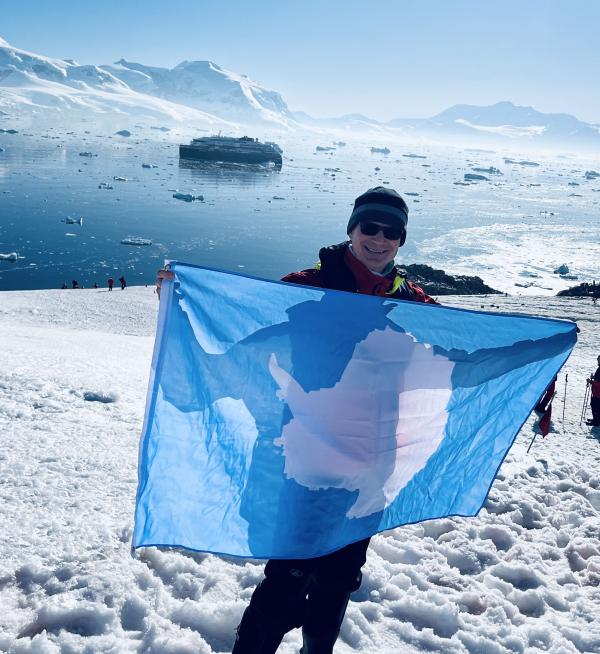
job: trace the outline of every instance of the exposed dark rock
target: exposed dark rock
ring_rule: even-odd
[[[577,297],[586,296],[600,298],[600,283],[593,282],[590,283],[585,282],[580,284],[558,292],[557,296],[573,296]]]
[[[412,264],[402,267],[406,270],[408,278],[416,283],[420,286],[430,295],[467,295],[498,294],[501,292],[488,286],[478,276],[456,275],[449,275],[442,270],[436,269],[424,264]]]

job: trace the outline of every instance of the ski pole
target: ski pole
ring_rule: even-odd
[[[565,385],[563,401],[563,402],[562,422],[564,426],[564,423],[565,410],[566,402],[567,389],[568,379],[568,374],[566,374],[565,379]]]
[[[591,385],[589,381],[590,380],[586,380],[586,389],[585,391],[583,404],[581,413],[580,422],[579,424],[581,425],[587,411],[587,406],[590,389]]]

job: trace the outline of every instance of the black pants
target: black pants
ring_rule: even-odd
[[[351,592],[358,589],[362,579],[361,568],[366,559],[366,552],[371,539],[365,539],[322,557],[300,560],[270,560],[265,567],[265,578],[255,590],[238,628],[238,634],[232,654],[274,654],[284,635],[293,628],[302,626],[304,643],[303,654],[330,654],[337,639]]]
[[[591,401],[592,419],[595,426],[600,426],[600,398],[592,397]]]

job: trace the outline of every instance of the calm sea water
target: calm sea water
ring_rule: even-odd
[[[155,273],[166,257],[271,278],[314,264],[320,246],[343,241],[353,199],[372,185],[390,185],[405,194],[410,207],[409,238],[399,258],[403,263],[421,262],[455,273],[478,274],[490,285],[512,293],[550,293],[578,282],[553,275],[553,268],[565,262],[581,282],[600,277],[599,180],[586,180],[583,175],[594,163],[568,159],[535,159],[542,164],[536,168],[505,163],[503,157],[513,154],[389,144],[390,155],[370,154],[370,146],[384,143],[351,142],[328,153],[315,151],[315,145],[331,145],[331,140],[312,136],[279,137],[285,156],[281,171],[237,167],[207,168],[180,165],[176,142],[132,138],[120,139],[91,135],[47,134],[0,135],[0,253],[18,252],[17,262],[0,261],[0,290],[56,288],[75,279],[83,286],[105,285],[107,278],[125,276],[129,284],[153,283]],[[475,166],[499,168],[503,174],[469,186],[457,184]],[[121,245],[121,239],[133,236],[152,240],[152,246]],[[172,198],[174,191],[204,196],[204,201],[185,202]],[[66,224],[66,218],[83,218],[83,224]]]

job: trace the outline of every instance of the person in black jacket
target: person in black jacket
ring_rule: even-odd
[[[331,654],[339,633],[351,593],[360,587],[362,576],[361,569],[365,562],[370,539],[366,538],[321,557],[298,560],[269,560],[265,568],[265,577],[256,588],[240,622],[232,654],[274,654],[285,634],[295,627],[303,627],[303,654]],[[405,242],[408,210],[403,198],[393,189],[377,187],[367,191],[356,199],[347,227],[349,241],[320,249],[318,264],[313,268],[285,275],[283,281],[312,286],[428,303],[435,302],[420,287],[406,279],[404,272],[393,263],[398,249]]]
[[[596,427],[600,426],[600,356],[597,357],[598,367],[594,374],[587,380],[590,385],[591,383],[591,398],[590,402],[592,413],[592,419],[587,421],[588,425]]]
[[[257,586],[238,628],[232,654],[274,654],[286,633],[296,627],[303,627],[303,654],[331,654],[339,633],[351,593],[360,587],[362,576],[361,569],[365,562],[370,539],[366,538],[321,557],[295,560],[269,560],[265,568],[265,577]],[[393,263],[398,250],[405,242],[409,207],[395,190],[384,187],[374,187],[356,199],[347,227],[348,241],[322,248],[319,253],[319,262],[315,267],[286,275],[282,281],[305,285],[427,303],[436,303],[419,286],[407,280],[405,273]],[[157,292],[159,296],[162,279],[174,279],[173,272],[163,269],[157,272]]]

